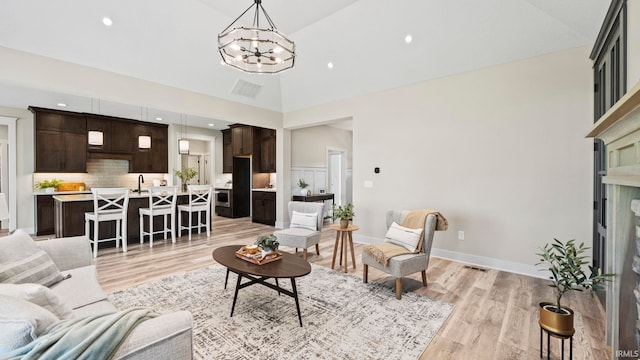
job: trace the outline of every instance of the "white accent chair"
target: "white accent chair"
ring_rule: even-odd
[[[98,244],[101,242],[112,241],[116,241],[116,248],[118,248],[121,240],[122,244],[123,252],[127,252],[127,214],[129,199],[129,189],[125,188],[92,188],[94,211],[85,213],[85,235],[93,246],[93,258],[97,257]],[[99,226],[100,222],[106,222],[115,221],[115,238],[99,239]],[[93,234],[93,240],[91,237],[91,221],[94,221]]]
[[[212,187],[209,185],[188,185],[189,199],[189,204],[185,205],[178,205],[178,211],[179,231],[181,235],[183,230],[188,230],[188,239],[191,240],[192,230],[197,228],[199,234],[202,226],[206,228],[207,237],[210,237],[211,207]],[[188,226],[182,226],[182,212],[187,212],[189,218],[189,222]],[[192,224],[193,217],[193,213],[197,213],[197,224]],[[203,224],[201,213],[204,212],[206,217],[205,221]]]
[[[170,231],[172,242],[176,243],[175,228],[176,202],[178,186],[160,186],[158,187],[151,187],[148,189],[149,193],[149,208],[139,208],[140,224],[140,244],[144,244],[144,236],[148,234],[150,247],[153,247],[153,238],[155,234],[163,233],[166,240]],[[163,216],[164,224],[162,230],[154,231],[154,216]],[[149,231],[144,231],[144,219],[145,215],[149,218],[148,223]]]
[[[365,252],[362,253],[363,273],[363,282],[368,283],[368,265],[396,277],[396,298],[401,300],[402,288],[402,278],[417,272],[422,272],[422,278],[423,286],[427,286],[426,270],[429,264],[429,259],[437,221],[437,217],[430,213],[425,219],[422,251],[418,253],[400,255],[390,258],[386,267]],[[386,224],[388,229],[394,221],[401,225],[409,210],[388,210],[386,216]]]
[[[289,218],[291,221],[292,217],[293,211],[304,213],[316,213],[316,230],[312,230],[304,228],[292,227],[274,232],[273,234],[277,237],[279,244],[285,246],[294,247],[297,252],[298,247],[303,249],[303,258],[307,260],[307,248],[311,246],[315,245],[317,255],[319,255],[319,251],[320,231],[322,230],[323,222],[323,217],[324,203],[312,202],[306,202],[290,201],[288,205]]]

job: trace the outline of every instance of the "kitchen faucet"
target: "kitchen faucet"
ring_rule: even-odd
[[[141,183],[144,183],[144,178],[142,174],[140,174],[138,178],[138,184],[137,191],[140,195],[141,191]]]

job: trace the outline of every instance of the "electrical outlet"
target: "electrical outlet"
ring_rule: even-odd
[[[458,239],[460,240],[464,240],[465,238],[465,236],[464,231],[458,231]]]

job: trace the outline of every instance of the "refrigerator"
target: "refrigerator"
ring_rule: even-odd
[[[233,186],[233,197],[232,201],[233,215],[234,218],[241,217],[246,217],[250,216],[251,200],[251,184],[252,180],[251,163],[251,158],[243,157],[233,157],[233,164],[232,180]]]

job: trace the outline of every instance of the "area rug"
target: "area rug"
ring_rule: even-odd
[[[224,289],[226,267],[216,265],[117,292],[109,296],[109,300],[120,309],[139,306],[150,307],[160,310],[189,310],[194,316],[194,359],[417,359],[452,311],[453,305],[412,293],[404,293],[401,300],[396,300],[394,290],[373,282],[364,284],[360,278],[313,264],[311,274],[296,280],[299,295],[303,327],[299,325],[294,299],[261,285],[254,285],[240,290],[233,318],[229,317],[237,275],[230,273],[228,288]],[[280,285],[291,290],[289,280],[281,279]]]

